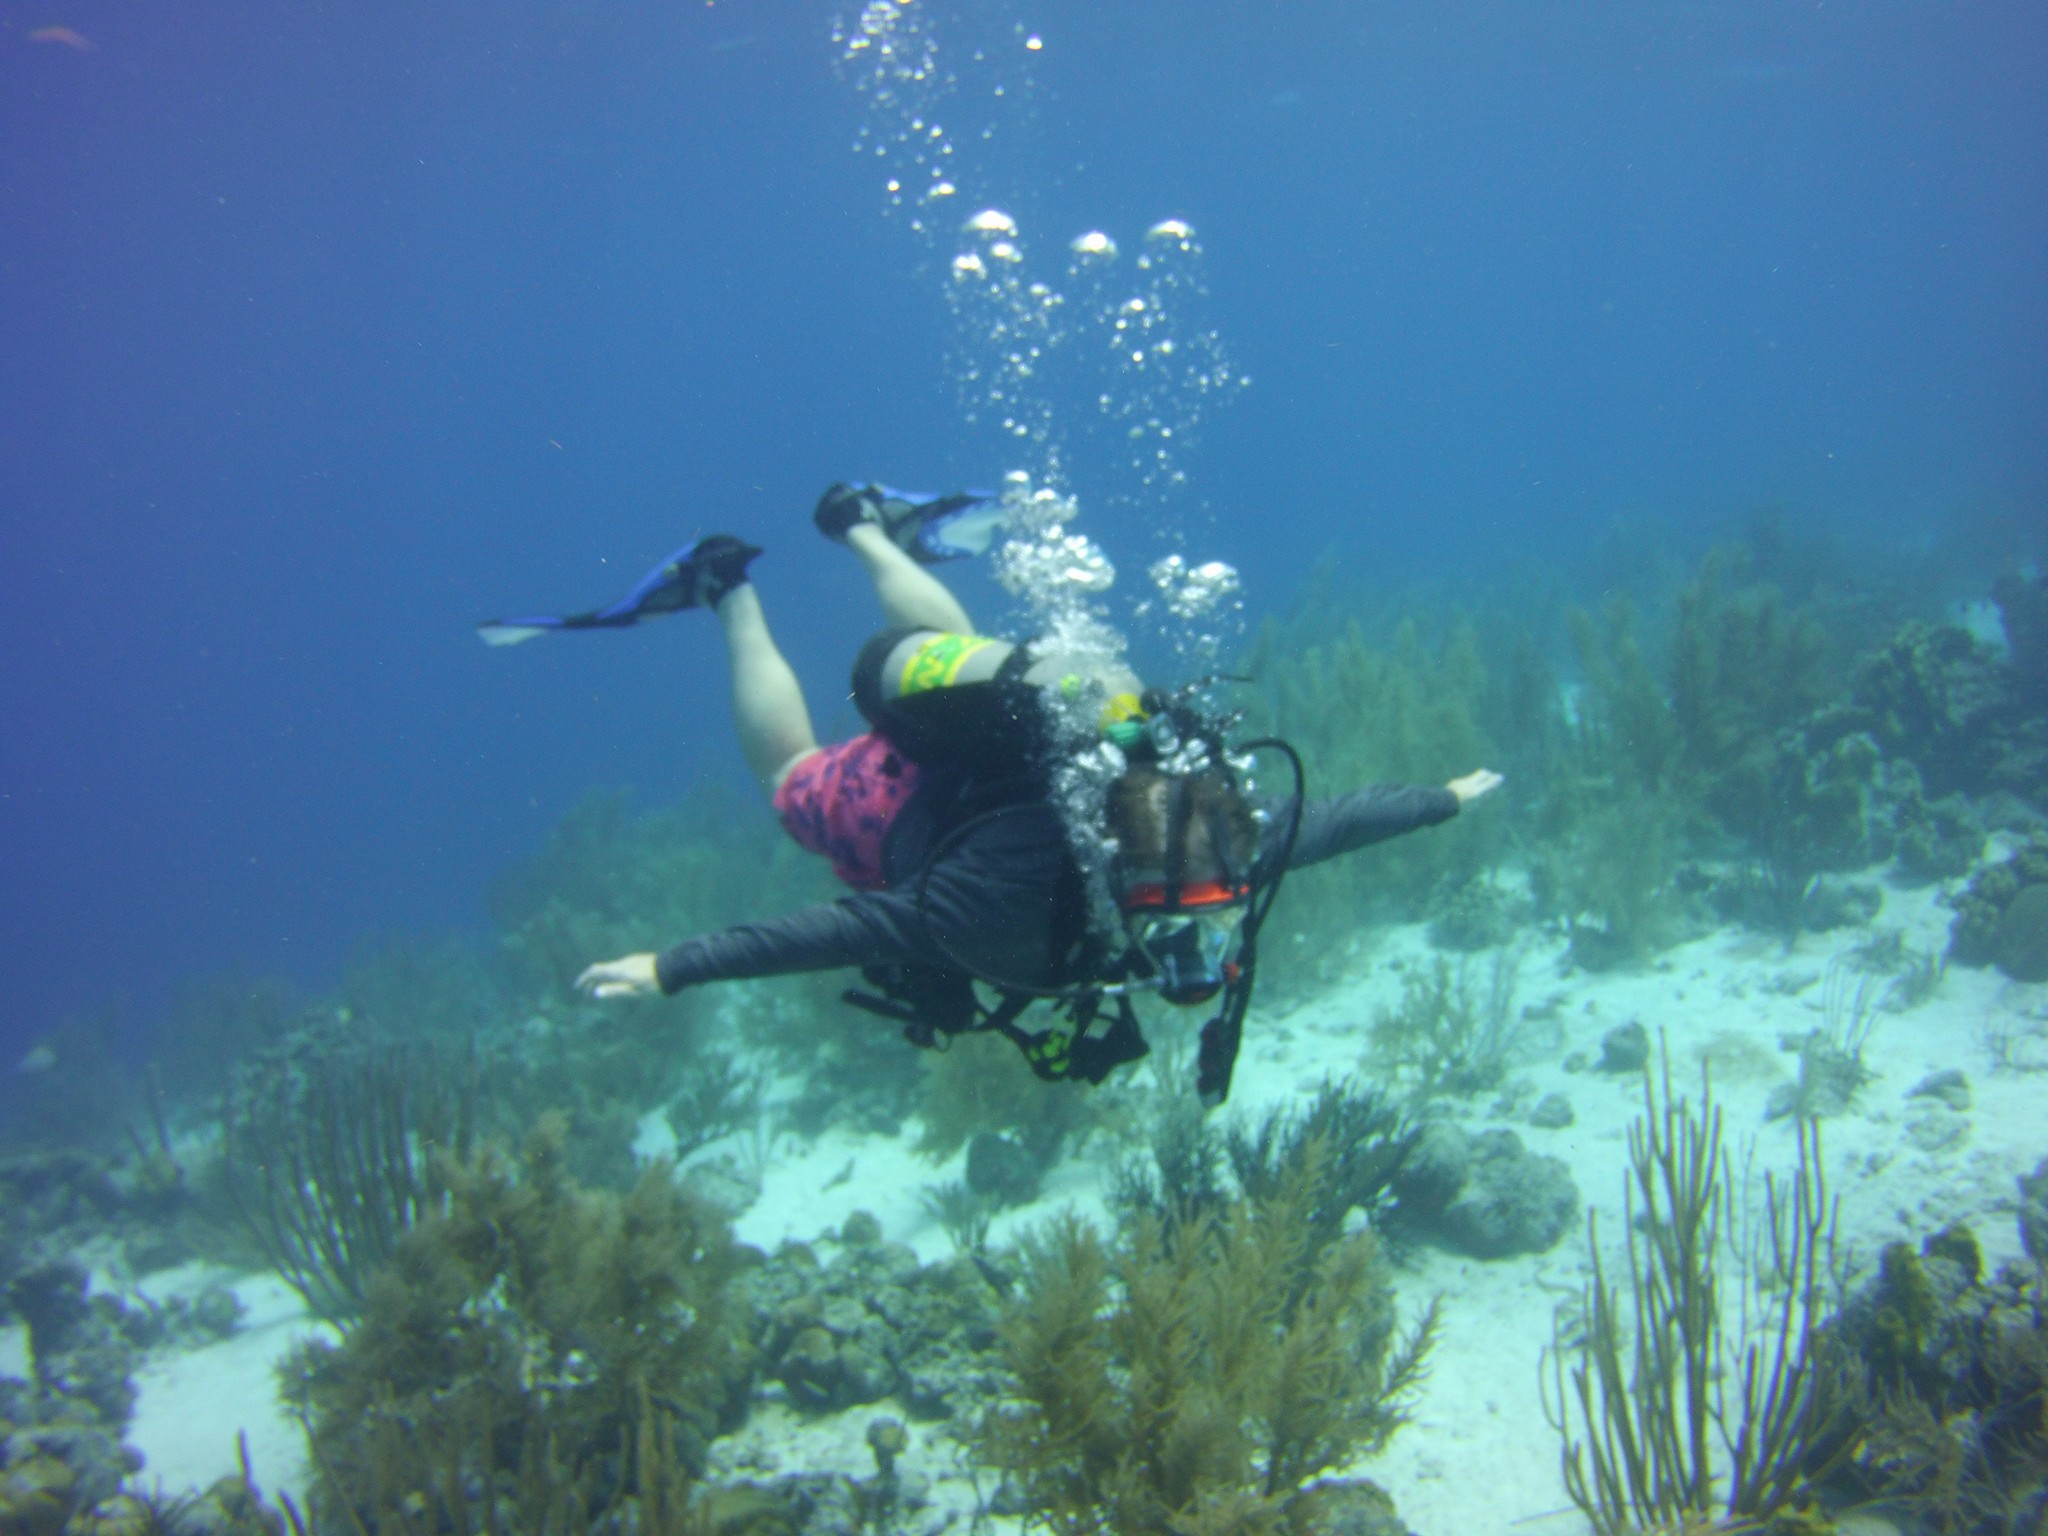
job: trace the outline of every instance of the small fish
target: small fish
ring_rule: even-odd
[[[55,25],[38,28],[26,34],[26,41],[33,43],[59,44],[81,52],[93,51],[95,44],[70,27]]]
[[[57,1065],[58,1057],[56,1050],[46,1042],[33,1047],[17,1062],[16,1073],[23,1075],[37,1075],[48,1072]]]

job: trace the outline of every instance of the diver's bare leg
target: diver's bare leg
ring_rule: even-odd
[[[742,749],[757,779],[771,796],[791,766],[818,747],[812,721],[797,678],[771,635],[756,588],[747,581],[735,586],[715,608],[727,642],[735,722]]]
[[[953,593],[927,568],[917,563],[873,523],[859,523],[848,529],[844,540],[862,562],[873,583],[888,625],[936,630],[958,634],[975,634],[972,620]]]

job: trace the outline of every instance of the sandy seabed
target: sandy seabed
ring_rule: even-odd
[[[1788,1170],[1797,1158],[1791,1121],[1765,1122],[1765,1099],[1797,1070],[1780,1042],[1820,1026],[1826,967],[1863,937],[1862,930],[1807,936],[1794,947],[1728,929],[1671,950],[1645,971],[1596,975],[1561,970],[1561,945],[1527,949],[1518,994],[1550,1015],[1541,1058],[1515,1071],[1527,1084],[1513,1119],[1490,1116],[1485,1099],[1470,1102],[1468,1128],[1510,1125],[1532,1151],[1564,1158],[1605,1232],[1621,1231],[1627,1128],[1642,1106],[1639,1078],[1564,1068],[1568,1054],[1596,1060],[1605,1032],[1634,1019],[1668,1042],[1677,1082],[1692,1085],[1701,1054],[1711,1051],[1730,1144],[1754,1137],[1758,1166]],[[2048,1153],[2042,1077],[2010,1067],[2014,1059],[2048,1066],[2048,986],[2013,984],[1994,971],[1952,970],[1925,1003],[1881,1016],[1864,1058],[1874,1075],[1847,1113],[1824,1122],[1827,1176],[1842,1205],[1843,1238],[1867,1261],[1886,1241],[1921,1237],[1954,1220],[1973,1225],[1991,1269],[2019,1256],[2016,1179]],[[1405,1256],[1393,1277],[1405,1315],[1442,1295],[1442,1329],[1410,1422],[1384,1453],[1349,1470],[1382,1483],[1418,1536],[1521,1532],[1534,1536],[1581,1536],[1587,1528],[1560,1484],[1558,1435],[1544,1420],[1540,1372],[1557,1305],[1578,1296],[1589,1270],[1583,1221],[1547,1254],[1484,1263],[1429,1250]],[[154,1355],[138,1375],[139,1405],[127,1439],[148,1458],[141,1481],[177,1491],[235,1472],[237,1435],[244,1435],[259,1486],[297,1492],[305,1477],[303,1435],[278,1406],[274,1366],[292,1341],[320,1328],[279,1281],[259,1276],[236,1283],[249,1314],[237,1335],[201,1350]],[[862,1208],[929,1262],[951,1248],[919,1200],[923,1189],[960,1171],[916,1156],[914,1124],[892,1139],[832,1132],[806,1148],[782,1142],[760,1200],[737,1223],[742,1239],[768,1249],[788,1238],[813,1240]],[[1254,1114],[1306,1094],[1325,1077],[1361,1068],[1369,1021],[1399,998],[1403,966],[1431,963],[1421,928],[1384,930],[1350,979],[1287,1011],[1254,1013],[1238,1069],[1233,1109]],[[887,1403],[811,1420],[769,1403],[714,1451],[720,1474],[759,1477],[808,1470],[872,1473],[863,1431]],[[931,1479],[932,1504],[920,1526],[964,1531],[977,1497],[953,1443],[913,1422],[903,1468]],[[1062,1163],[1036,1204],[998,1219],[996,1242],[1064,1206],[1099,1214],[1105,1162],[1083,1158]],[[1878,923],[1922,951],[1945,947],[1950,914],[1932,890],[1891,890]],[[1930,1074],[1955,1067],[1966,1072],[1974,1102],[1964,1115],[1910,1091]],[[1552,1091],[1569,1097],[1576,1120],[1560,1130],[1530,1127],[1526,1107]],[[151,1278],[142,1288],[160,1296],[210,1278],[194,1267]],[[22,1339],[0,1332],[0,1372],[24,1372]],[[2003,1038],[2009,1063],[2001,1070],[1993,1046]]]

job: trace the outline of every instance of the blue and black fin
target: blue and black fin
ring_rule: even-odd
[[[535,615],[496,619],[476,626],[479,636],[488,645],[505,647],[556,631],[632,627],[644,619],[690,608],[713,606],[735,587],[747,580],[747,566],[762,550],[730,535],[712,534],[683,546],[646,574],[624,597],[602,608],[566,615]]]

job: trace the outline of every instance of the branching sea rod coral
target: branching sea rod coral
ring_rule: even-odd
[[[1631,1126],[1626,1298],[1607,1282],[1594,1217],[1587,1219],[1594,1272],[1578,1319],[1562,1319],[1550,1357],[1546,1409],[1562,1438],[1564,1484],[1599,1536],[1780,1530],[1813,1504],[1828,1475],[1855,1454],[1861,1439],[1838,1364],[1822,1335],[1823,1311],[1839,1281],[1835,1205],[1824,1188],[1819,1134],[1810,1121],[1799,1123],[1799,1167],[1788,1181],[1766,1176],[1760,1209],[1733,1194],[1718,1109],[1704,1086],[1697,1107],[1672,1095],[1667,1057],[1661,1083],[1645,1075],[1645,1113]]]

